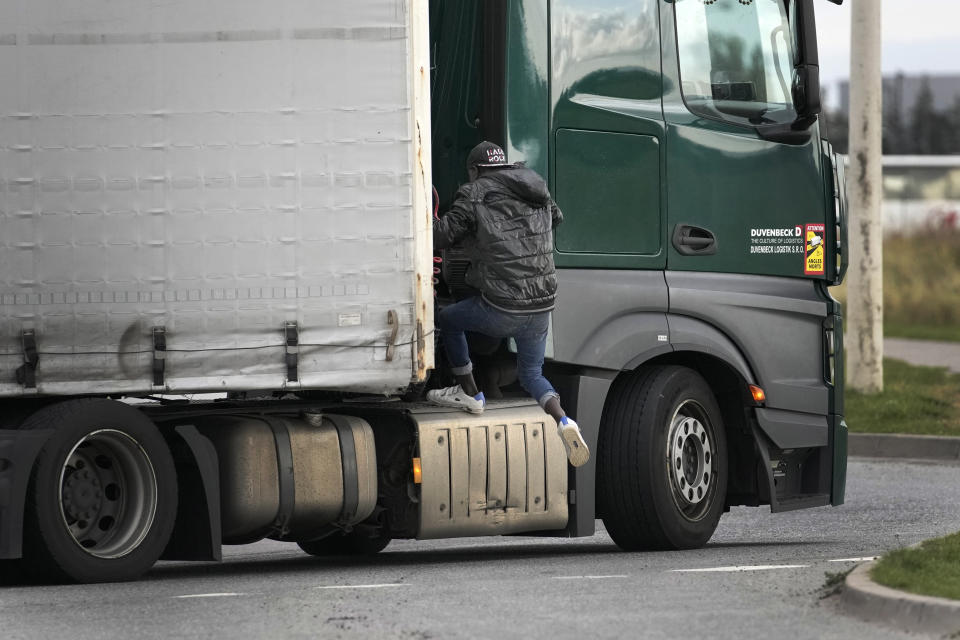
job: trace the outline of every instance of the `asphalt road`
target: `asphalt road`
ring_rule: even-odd
[[[318,559],[307,556],[294,546],[271,542],[227,549],[223,564],[162,563],[139,582],[123,584],[0,588],[0,632],[3,638],[112,638],[211,637],[544,638],[685,637],[896,638],[909,637],[849,618],[838,609],[834,598],[822,599],[826,574],[852,568],[854,560],[960,529],[960,465],[850,460],[847,505],[772,515],[765,509],[738,508],[726,515],[708,547],[689,552],[622,553],[603,532],[585,539],[483,538],[429,542],[395,541],[380,555],[367,559]]]

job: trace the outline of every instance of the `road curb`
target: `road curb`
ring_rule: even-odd
[[[945,635],[960,631],[960,601],[907,593],[879,585],[870,578],[869,572],[876,563],[870,562],[858,566],[846,577],[845,586],[841,593],[841,602],[846,612],[858,618],[872,622],[881,622],[905,631]]]
[[[960,461],[960,438],[954,437],[893,434],[873,434],[855,433],[849,435],[848,452],[850,456],[878,458],[901,458],[940,461]]]

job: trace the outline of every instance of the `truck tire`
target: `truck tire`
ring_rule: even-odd
[[[710,388],[700,375],[688,368],[677,366],[649,366],[639,368],[633,374],[614,383],[604,410],[598,445],[598,502],[605,527],[616,544],[626,550],[656,549],[661,550],[689,549],[703,546],[715,531],[724,507],[727,482],[727,458],[725,434],[718,405]]]
[[[305,552],[311,555],[321,557],[346,555],[351,556],[373,555],[380,552],[390,543],[391,539],[388,535],[381,533],[372,535],[356,529],[350,533],[342,534],[337,533],[319,540],[308,542],[298,542],[298,546]]]
[[[0,586],[8,586],[20,584],[23,580],[22,570],[23,566],[21,560],[0,560]]]
[[[29,481],[24,526],[24,561],[40,579],[86,583],[132,580],[150,568],[165,549],[175,523],[177,504],[177,479],[172,456],[156,426],[138,410],[117,401],[98,399],[69,400],[42,409],[26,420],[20,429],[49,429],[54,431],[38,456]]]

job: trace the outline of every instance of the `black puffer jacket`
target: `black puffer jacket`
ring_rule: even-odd
[[[514,313],[531,313],[553,309],[557,288],[557,281],[553,256],[553,228],[562,221],[562,214],[551,198],[545,181],[535,172],[521,165],[510,165],[505,167],[483,168],[477,180],[465,184],[460,188],[450,211],[439,220],[434,221],[434,248],[441,249],[461,243],[471,256],[471,268],[467,275],[467,283],[480,290],[485,300],[501,310]]]

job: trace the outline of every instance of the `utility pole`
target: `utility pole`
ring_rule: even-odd
[[[851,389],[869,393],[883,391],[883,289],[882,276],[883,232],[880,212],[882,199],[882,85],[881,58],[881,1],[852,1],[849,142],[850,169],[847,175],[850,216],[849,234],[850,270],[848,277],[846,349],[848,369],[847,381]]]

